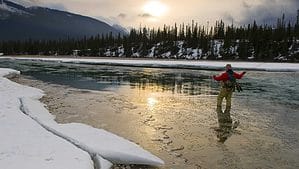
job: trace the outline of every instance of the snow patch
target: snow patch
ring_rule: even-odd
[[[103,53],[105,54],[103,55],[108,57],[112,56],[112,51],[111,53],[110,49],[107,49],[105,53]]]
[[[155,52],[156,46],[153,46],[150,50],[150,51],[147,57],[152,58],[154,58],[155,54]]]
[[[139,52],[136,52],[132,54],[132,57],[140,57],[141,56]]]
[[[125,52],[125,50],[123,46],[119,46],[118,49],[118,57],[120,57],[124,56]]]
[[[165,53],[163,53],[162,56],[161,54],[162,58],[170,58],[171,54],[171,52],[169,51]]]
[[[27,12],[16,8],[6,5],[8,4],[2,3],[4,4],[0,4],[0,10],[2,10],[7,11],[12,13],[16,13],[20,15],[25,14],[30,14]]]

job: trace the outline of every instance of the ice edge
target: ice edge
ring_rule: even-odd
[[[111,168],[113,164],[109,161],[105,159],[98,154],[90,152],[82,146],[80,145],[68,138],[63,136],[62,134],[59,134],[59,132],[55,131],[49,127],[44,124],[43,124],[29,114],[24,105],[24,101],[22,100],[25,98],[19,98],[20,106],[20,111],[29,117],[37,123],[46,130],[51,133],[58,137],[63,139],[72,144],[83,151],[87,152],[90,156],[93,161],[95,169],[109,169]],[[102,164],[101,161],[104,162],[106,163],[104,164]],[[104,166],[106,167],[103,167]]]

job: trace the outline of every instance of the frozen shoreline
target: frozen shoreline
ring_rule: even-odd
[[[236,70],[240,69],[245,70],[272,71],[271,72],[299,72],[299,63],[277,63],[255,62],[250,62],[216,61],[198,61],[176,60],[158,60],[138,59],[134,59],[102,58],[75,58],[69,57],[65,58],[49,57],[0,57],[0,59],[5,59],[28,60],[36,61],[59,62],[65,63],[88,64],[100,65],[123,66],[143,67],[162,68],[171,68],[190,69],[213,70],[223,70],[226,64],[231,64]]]
[[[14,81],[21,84],[31,86],[45,91],[46,95],[41,99],[42,103],[46,104],[49,112],[55,116],[58,123],[70,123],[77,122],[90,125],[97,128],[103,128],[106,130],[121,136],[129,140],[132,140],[159,157],[163,157],[165,165],[158,167],[150,167],[137,165],[115,165],[111,168],[116,169],[128,167],[132,169],[146,169],[150,168],[154,169],[159,168],[163,169],[174,168],[179,168],[192,169],[197,165],[201,165],[193,160],[185,158],[181,152],[188,151],[188,156],[196,156],[196,152],[192,152],[185,149],[186,143],[176,140],[172,140],[168,133],[176,132],[180,131],[170,126],[169,122],[167,123],[153,126],[153,124],[159,120],[154,117],[154,115],[150,115],[137,104],[132,104],[128,98],[120,98],[119,95],[113,92],[105,91],[91,91],[84,89],[78,89],[56,84],[53,84],[44,82],[24,76],[20,76],[12,79]],[[203,99],[210,103],[215,97],[208,96]],[[207,107],[200,107],[203,109],[207,109]]]
[[[0,120],[1,124],[0,131],[1,140],[0,149],[0,166],[7,169],[24,168],[47,168],[51,169],[60,168],[89,169],[93,168],[96,163],[98,167],[105,168],[111,168],[111,163],[130,164],[162,165],[163,161],[143,149],[137,145],[129,141],[115,135],[104,130],[93,128],[87,125],[75,123],[69,124],[59,124],[54,121],[54,118],[39,100],[45,94],[41,90],[34,88],[21,85],[13,82],[4,77],[10,75],[19,74],[19,72],[11,69],[6,69],[0,68],[0,107]]]
[[[299,162],[295,159],[298,155],[296,139],[296,125],[291,127],[279,120],[282,111],[289,113],[285,118],[289,123],[296,122],[297,117],[295,108],[273,104],[273,100],[267,99],[261,103],[261,99],[247,98],[238,94],[234,98],[234,107],[232,111],[233,118],[240,120],[241,124],[236,134],[232,135],[224,145],[218,143],[213,127],[217,126],[217,118],[214,111],[216,95],[204,97],[184,97],[165,92],[154,93],[151,87],[143,89],[137,88],[131,90],[126,87],[119,91],[94,91],[72,88],[54,83],[42,81],[29,76],[21,76],[12,80],[18,83],[43,90],[46,94],[41,100],[52,114],[56,116],[57,123],[80,123],[87,124],[96,128],[102,128],[137,143],[165,160],[165,164],[162,168],[186,169],[203,168],[264,168],[265,166],[273,168],[296,168]],[[295,89],[298,73],[283,73],[249,72],[257,91],[261,85],[271,89],[275,88],[267,83],[259,83],[257,79],[263,79],[269,75],[274,77],[270,79],[269,84],[276,83],[275,79],[285,81],[283,77],[287,76],[293,78],[292,82],[285,86],[288,90],[290,84],[292,93],[296,94]],[[149,102],[148,98],[153,98],[158,100],[152,108]],[[128,166],[133,169],[148,168],[147,166]],[[284,143],[285,139],[295,139],[294,142]],[[185,73],[195,71],[185,70],[176,70]],[[114,169],[128,167],[116,165]],[[166,70],[157,69],[158,71],[167,72],[173,70]],[[120,67],[114,69],[125,69]],[[48,63],[39,63],[43,65]],[[282,90],[273,90],[278,92]],[[247,89],[244,94],[248,93]]]

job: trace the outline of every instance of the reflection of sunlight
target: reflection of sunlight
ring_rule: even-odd
[[[153,97],[149,97],[147,100],[147,104],[149,108],[153,109],[155,105],[158,101],[154,98]]]

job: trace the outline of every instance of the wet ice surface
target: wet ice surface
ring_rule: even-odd
[[[42,99],[52,113],[56,115],[57,122],[82,122],[99,128],[103,128],[133,141],[162,158],[166,163],[165,168],[248,168],[299,168],[299,163],[297,159],[299,152],[299,123],[299,116],[298,112],[299,104],[299,73],[248,72],[242,81],[244,92],[240,93],[234,93],[233,99],[232,116],[233,120],[240,120],[240,125],[224,144],[217,142],[217,134],[213,128],[217,127],[217,116],[215,111],[217,90],[219,85],[208,78],[212,75],[220,73],[214,71],[155,69],[82,65],[45,63],[19,62],[16,64],[1,63],[22,71],[27,78],[21,78],[16,80],[44,90],[48,94]],[[135,166],[130,168],[141,168]]]

